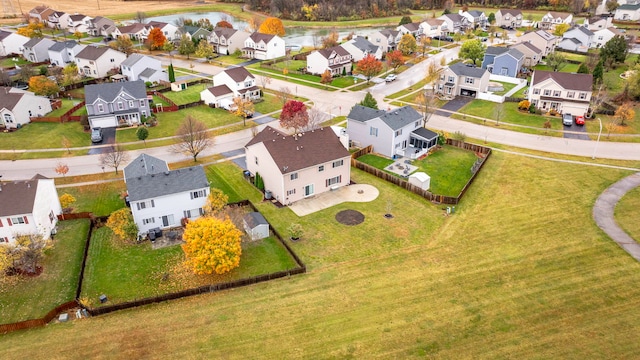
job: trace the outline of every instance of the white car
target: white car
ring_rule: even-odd
[[[398,75],[392,74],[388,75],[385,79],[386,82],[391,82],[395,80],[396,80],[397,76]]]

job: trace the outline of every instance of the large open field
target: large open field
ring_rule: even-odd
[[[353,181],[374,184],[382,193],[373,203],[345,204],[299,220],[308,228],[309,236],[292,246],[309,266],[309,273],[254,286],[181,300],[64,324],[55,324],[39,329],[0,336],[1,358],[221,358],[225,359],[286,358],[490,358],[634,358],[640,351],[637,335],[640,330],[640,265],[610,240],[591,220],[593,200],[608,186],[630,172],[527,158],[496,152],[487,163],[481,175],[451,217],[444,217],[441,208],[400,193],[367,174],[354,171]],[[368,218],[361,226],[340,228],[331,218],[344,207],[362,211]],[[287,209],[276,209],[265,203],[258,205],[267,218],[279,228],[296,217]],[[228,183],[251,198],[257,197],[237,172],[223,171]],[[386,220],[379,213],[391,199],[396,219]],[[398,227],[402,218],[416,220],[410,227]]]

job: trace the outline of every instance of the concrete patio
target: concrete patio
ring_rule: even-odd
[[[386,167],[384,169],[400,176],[408,176],[419,168],[416,166],[399,161],[397,161],[392,164]]]
[[[336,205],[345,202],[369,202],[375,200],[379,194],[379,190],[374,186],[367,184],[355,184],[344,186],[336,190],[327,192],[298,201],[288,207],[299,216],[304,216]]]

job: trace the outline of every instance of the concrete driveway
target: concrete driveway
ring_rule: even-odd
[[[563,124],[563,131],[564,129],[563,136],[565,138],[574,139],[587,140],[591,140],[589,136],[586,133],[586,126],[582,125],[577,125],[574,123],[570,126],[564,126]],[[578,134],[581,133],[583,134]]]
[[[105,153],[110,151],[110,146],[102,146],[105,145],[111,145],[115,144],[116,130],[115,126],[112,128],[102,128],[103,134],[103,140],[98,143],[92,143],[92,148],[88,151],[88,155],[93,155]]]
[[[300,200],[288,206],[297,216],[304,216],[336,205],[345,202],[369,202],[375,200],[379,194],[379,190],[374,186],[367,184],[352,184],[354,185],[343,186],[336,190],[325,192],[315,196]]]

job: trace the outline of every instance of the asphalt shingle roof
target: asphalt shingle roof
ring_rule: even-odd
[[[130,67],[134,65],[141,60],[145,58],[145,56],[140,54],[134,53],[130,55],[120,64],[123,65]]]
[[[110,48],[105,46],[101,47],[91,46],[87,46],[77,54],[76,57],[77,58],[89,60],[96,60],[109,51],[115,51]]]
[[[209,187],[209,184],[202,166],[192,166],[194,167],[185,168],[159,173],[154,173],[142,176],[134,177],[128,177],[126,181],[128,195],[130,201],[137,201],[190,191],[199,189]]]
[[[378,48],[379,47],[375,45],[366,39],[362,37],[357,37],[349,41],[354,45],[354,46],[364,52],[375,53],[377,52]]]
[[[78,45],[77,41],[71,40],[67,40],[69,41],[57,42],[49,48],[49,50],[59,52],[64,50],[68,48],[72,48]]]
[[[239,67],[236,67],[224,70],[225,73],[235,81],[238,82],[244,81],[247,77],[251,78],[255,78],[255,76],[253,75],[245,68],[241,66],[237,66]]]
[[[448,67],[457,75],[460,76],[467,76],[477,78],[481,78],[487,70],[472,66],[468,66],[462,63],[456,63]]]
[[[15,107],[20,100],[24,95],[24,93],[12,92],[10,87],[0,87],[0,92],[3,96],[0,96],[0,110],[4,108],[13,111]]]
[[[124,178],[145,176],[146,175],[165,172],[165,171],[169,171],[166,161],[160,159],[146,154],[141,154],[127,165],[124,169]]]
[[[0,204],[4,204],[0,208],[0,216],[8,216],[26,214],[32,213],[39,179],[33,178],[35,179],[17,181],[5,182],[0,183]],[[3,222],[3,226],[7,226],[6,218]]]
[[[89,104],[93,103],[100,98],[107,102],[113,102],[121,92],[125,92],[137,99],[142,99],[146,98],[146,90],[144,82],[141,79],[136,81],[120,82],[89,85],[85,86],[85,101]]]
[[[584,91],[592,91],[593,78],[592,74],[568,73],[536,70],[533,75],[531,87],[548,79],[552,79],[553,80],[565,89]]]
[[[247,213],[244,217],[245,222],[247,223],[248,227],[252,229],[259,225],[268,225],[267,221],[261,213],[257,212],[249,212],[251,213]]]
[[[397,130],[409,124],[422,119],[422,116],[414,109],[410,106],[406,106],[388,111],[371,109],[360,105],[355,105],[347,117],[349,119],[361,122],[366,122],[378,118],[382,120],[387,126],[393,130]]]

